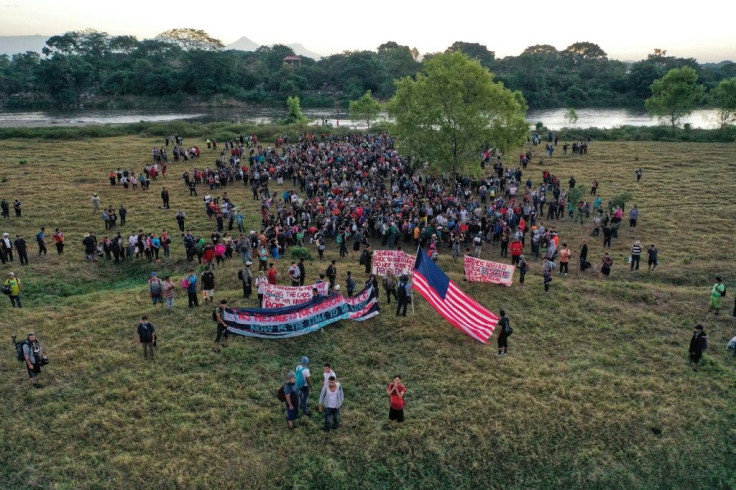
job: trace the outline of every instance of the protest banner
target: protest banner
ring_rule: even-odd
[[[372,265],[372,273],[381,276],[385,276],[389,271],[398,276],[404,274],[411,275],[414,267],[415,258],[402,251],[386,250],[375,250],[373,254]]]
[[[320,296],[327,296],[329,289],[329,282],[323,282],[305,286],[285,286],[266,284],[264,292],[262,308],[276,308],[295,305],[308,302],[312,299],[312,289],[316,287]]]
[[[464,266],[466,279],[470,282],[479,282],[500,284],[509,287],[512,285],[513,275],[515,270],[515,266],[506,264],[483,260],[468,256],[465,256]]]
[[[333,293],[328,296],[321,296],[309,302],[280,308],[235,309],[226,307],[223,317],[229,332],[239,335],[262,338],[285,338],[298,336],[316,331],[332,323],[345,319],[360,321],[376,316],[379,310],[377,300],[372,294],[372,286],[368,286],[356,296],[352,298],[346,298],[338,293]]]

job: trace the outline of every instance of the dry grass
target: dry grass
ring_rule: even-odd
[[[173,164],[165,181],[171,192],[172,210],[159,210],[162,178],[146,193],[109,188],[107,173],[118,166],[140,170],[158,141],[130,136],[82,141],[8,140],[0,142],[0,197],[23,199],[24,219],[0,221],[3,231],[23,233],[31,245],[31,266],[2,266],[21,274],[26,290],[23,310],[13,310],[2,300],[0,332],[9,340],[0,366],[4,375],[0,483],[2,488],[204,488],[343,488],[560,487],[731,488],[735,486],[736,361],[723,348],[735,331],[731,315],[705,316],[713,275],[724,275],[732,299],[732,229],[736,211],[735,150],[727,144],[592,143],[587,157],[555,156],[543,167],[533,163],[527,171],[537,184],[545,167],[565,181],[572,175],[586,188],[597,177],[603,199],[628,191],[642,212],[636,234],[624,226],[611,252],[616,260],[611,279],[600,281],[591,272],[554,279],[551,292],[545,296],[537,263],[522,290],[462,283],[461,266],[445,254],[439,262],[461,286],[493,310],[506,309],[515,328],[509,356],[498,359],[493,348],[470,340],[440,318],[421,298],[416,301],[416,316],[397,321],[390,307],[368,323],[342,323],[312,335],[279,341],[237,339],[219,356],[210,352],[214,336],[209,307],[190,312],[180,291],[172,315],[150,306],[144,283],[151,270],[180,277],[188,269],[179,240],[172,245],[172,259],[159,264],[85,264],[80,241],[85,230],[104,235],[100,217],[92,212],[91,195],[99,191],[104,205],[125,203],[129,212],[126,230],[177,230],[174,213],[183,208],[190,228],[206,234],[212,229],[199,198],[190,198],[180,178],[185,164]],[[318,373],[322,362],[331,360],[347,392],[342,429],[325,437],[318,418],[303,420],[297,430],[289,433],[274,394],[285,373],[306,353]],[[11,356],[9,335],[34,329],[41,338],[53,362],[43,374],[44,389],[30,391],[24,369]],[[396,431],[386,431],[386,383],[398,371],[410,386],[406,425]],[[661,264],[655,273],[629,272],[625,259],[634,238],[659,247]],[[33,237],[40,226],[64,228],[68,243],[65,256],[36,257]],[[712,344],[703,368],[695,374],[686,363],[691,326],[703,321]],[[160,332],[156,363],[144,363],[134,333],[139,317],[146,313]],[[218,297],[243,306],[237,275],[239,259],[217,269]],[[248,189],[236,186],[225,189],[247,211],[248,228],[257,229],[257,212]],[[575,253],[589,229],[566,222],[554,223]],[[308,264],[310,278],[323,271],[337,254],[334,247],[322,262]],[[358,261],[337,262],[342,283],[348,269],[363,277]],[[602,240],[589,238],[592,262],[600,260]],[[486,245],[483,258],[498,258],[498,251]],[[641,183],[635,183],[634,169],[640,165],[645,173]],[[213,162],[214,154],[206,152],[198,166]],[[284,278],[289,261],[281,260],[279,271]]]

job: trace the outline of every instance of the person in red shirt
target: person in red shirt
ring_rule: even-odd
[[[276,270],[273,263],[269,263],[269,269],[267,275],[267,279],[269,284],[274,285],[278,284],[277,283],[278,272]]]
[[[407,390],[406,386],[402,384],[400,375],[396,374],[394,377],[393,382],[388,385],[387,393],[389,397],[390,401],[389,421],[394,421],[398,424],[403,423],[404,420],[405,394]]]
[[[516,238],[510,245],[511,256],[512,262],[511,260],[511,265],[515,265],[519,263],[520,257],[523,253],[523,245],[521,241]]]

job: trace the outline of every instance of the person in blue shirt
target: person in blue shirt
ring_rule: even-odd
[[[189,274],[186,279],[186,286],[188,297],[189,307],[198,307],[198,290],[197,277],[193,269],[190,269]]]

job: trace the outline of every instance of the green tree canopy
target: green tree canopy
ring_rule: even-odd
[[[358,99],[349,101],[349,115],[351,120],[358,121],[365,121],[369,130],[371,121],[377,117],[381,109],[381,104],[373,98],[370,89],[363,96]]]
[[[653,95],[645,101],[645,106],[649,112],[663,120],[668,120],[674,130],[681,118],[691,113],[703,97],[704,93],[704,86],[697,84],[697,73],[693,68],[686,66],[670,70],[663,78],[655,81],[651,87]]]
[[[454,174],[476,174],[481,170],[478,164],[480,149],[489,145],[505,151],[523,142],[528,130],[528,125],[525,120],[526,104],[521,94],[512,92],[493,80],[493,76],[475,60],[460,52],[452,52],[435,56],[425,64],[425,70],[414,79],[407,77],[397,82],[397,90],[389,105],[389,111],[396,121],[395,130],[399,144],[413,156],[429,161],[433,169]]]
[[[711,91],[710,96],[712,102],[718,112],[719,124],[722,130],[727,125],[736,122],[736,77],[730,79],[721,81],[718,86]]]

